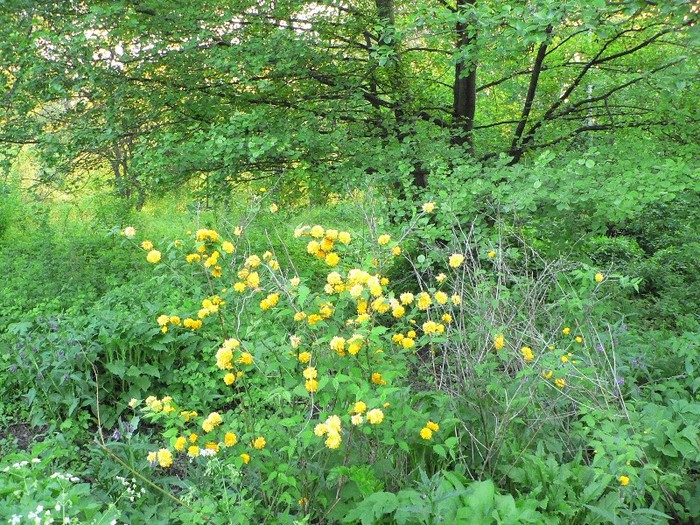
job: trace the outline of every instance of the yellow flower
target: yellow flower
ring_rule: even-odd
[[[229,372],[224,375],[224,383],[228,386],[229,386],[235,383],[236,379],[236,375],[232,373]]]
[[[396,318],[401,318],[405,313],[405,309],[404,307],[399,305],[392,310],[392,316]]]
[[[352,414],[363,414],[367,409],[367,408],[366,404],[362,401],[357,401],[353,406],[350,412]]]
[[[309,314],[307,321],[309,325],[314,325],[321,321],[324,318],[320,315],[315,313],[310,315]]]
[[[451,315],[447,313],[445,313],[444,315],[443,313],[442,320],[446,323],[451,323],[452,321],[453,320]]]
[[[435,432],[439,431],[439,426],[438,424],[431,421],[428,421],[426,424],[426,428],[430,429],[431,431]]]
[[[305,364],[309,363],[311,358],[311,353],[309,352],[303,352],[298,355],[298,359],[300,363]]]
[[[553,371],[551,370],[547,370],[549,371],[544,371],[542,372],[542,376],[546,379],[550,379],[553,375]]]
[[[438,304],[443,305],[447,303],[448,302],[448,298],[447,294],[441,291],[439,291],[434,294],[435,299]]]
[[[240,364],[249,365],[253,363],[253,357],[250,353],[246,352],[243,352],[237,361]]]
[[[366,413],[367,420],[374,425],[379,424],[383,421],[384,417],[383,410],[375,408]]]
[[[136,230],[132,226],[128,226],[123,230],[122,235],[129,239],[133,238],[136,234]]]
[[[300,285],[300,278],[296,276],[292,278],[291,277],[290,282],[291,286],[295,287]]]
[[[567,335],[569,334],[571,329],[567,325],[562,331],[563,335]]]
[[[391,236],[387,234],[383,234],[378,237],[378,243],[381,245],[386,245],[391,240]]]
[[[583,342],[583,338],[581,336],[577,336],[575,339],[575,340],[577,343],[581,343]]]
[[[154,249],[149,251],[146,258],[148,262],[154,264],[158,263],[161,259],[161,252],[159,252],[159,251]]]
[[[245,283],[238,281],[240,282],[236,282],[233,287],[235,291],[241,293],[244,291],[245,291],[246,287]]]
[[[227,253],[230,254],[234,252],[235,248],[233,244],[229,241],[224,241],[221,245],[222,250]]]
[[[152,451],[148,453],[147,457],[147,461],[152,464],[155,464],[157,460],[157,452],[153,451]]]
[[[321,437],[328,433],[328,426],[324,423],[318,423],[314,428],[314,433],[317,437]]]
[[[406,292],[401,294],[399,298],[401,302],[401,304],[406,305],[411,304],[414,300],[414,296],[411,292]]]
[[[630,480],[630,479],[628,476],[622,475],[618,478],[621,486],[626,486],[629,484]]]
[[[200,262],[201,258],[200,254],[196,253],[192,253],[187,255],[185,259],[187,263],[191,263]]]
[[[449,258],[448,262],[450,266],[454,268],[458,268],[464,261],[465,257],[461,254],[452,254]]]
[[[382,378],[382,373],[378,373],[374,372],[376,373],[372,373],[371,378],[372,383],[380,385],[385,385],[386,381]]]
[[[192,445],[188,447],[187,452],[188,456],[193,458],[199,456],[199,447],[195,445]]]
[[[447,276],[443,273],[441,273],[436,277],[436,281],[439,283],[441,283],[445,281]]]
[[[566,363],[570,361],[569,360],[568,356],[561,356],[561,361],[562,363]]]
[[[160,466],[164,468],[170,467],[172,465],[173,461],[172,453],[167,449],[160,449],[157,454],[157,460]]]
[[[351,241],[351,235],[347,232],[340,231],[338,235],[338,240],[342,243],[348,245]]]
[[[505,339],[503,335],[504,334],[497,334],[494,338],[494,346],[496,350],[501,350],[505,345]]]
[[[240,454],[240,456],[242,459],[244,464],[248,464],[250,462],[250,458],[249,454],[245,453]]]
[[[171,324],[178,325],[178,326],[181,325],[181,320],[179,316],[171,316],[169,320]]]
[[[269,206],[270,213],[276,213],[278,210],[278,206],[274,203]]]
[[[218,412],[211,412],[207,417],[202,424],[203,429],[207,432],[211,432],[215,427],[219,425],[224,421]]]
[[[357,283],[351,287],[349,291],[350,295],[354,298],[358,298],[362,293],[364,289],[364,288],[362,284]]]
[[[238,441],[236,434],[231,432],[227,432],[225,435],[224,440],[224,445],[227,447],[235,446]]]
[[[189,437],[189,441],[192,443],[196,443],[197,440],[199,436],[195,433],[191,433]]]
[[[562,387],[563,389],[566,384],[566,380],[562,378],[559,378],[555,379],[555,384],[557,387],[561,389]]]
[[[496,254],[496,252],[492,250],[488,252],[488,258],[492,259],[495,258]]]
[[[451,298],[452,303],[456,306],[460,305],[462,300],[460,295],[458,294],[453,294]]]
[[[223,370],[227,370],[233,368],[231,362],[233,358],[233,352],[231,348],[223,346],[217,350],[216,357],[216,365],[219,369]]]
[[[417,302],[417,307],[421,310],[426,310],[432,305],[432,300],[429,294],[425,292],[423,292],[418,295]]]
[[[305,388],[308,392],[313,393],[317,392],[319,384],[317,380],[313,379],[310,379],[305,381]]]
[[[184,450],[185,446],[187,442],[187,438],[181,436],[177,438],[174,447],[175,450],[180,451]]]
[[[261,260],[259,256],[255,254],[253,254],[246,259],[244,263],[245,267],[250,268],[254,268],[258,267],[261,263]]]
[[[330,415],[327,419],[325,423],[330,432],[335,432],[340,433],[341,429],[341,421],[338,415]]]
[[[433,202],[427,202],[422,205],[422,210],[426,213],[431,213],[434,211],[435,207],[435,203]]]
[[[260,187],[259,190],[260,193],[264,193],[268,190],[264,187]]]
[[[420,437],[425,440],[430,440],[432,437],[433,433],[431,429],[426,427],[425,427],[421,429],[420,433]]]
[[[160,315],[157,319],[157,322],[159,326],[166,326],[170,320],[169,316],[165,314],[162,314],[164,315]]]
[[[325,442],[326,446],[330,449],[337,449],[340,445],[342,441],[340,434],[336,432],[330,432]]]
[[[310,232],[309,232],[312,237],[316,238],[320,238],[324,237],[324,229],[321,225],[316,225],[311,228]]]
[[[522,354],[525,361],[525,362],[529,362],[533,360],[534,360],[534,355],[532,349],[528,347],[523,347],[521,350],[521,354]]]
[[[260,436],[255,439],[252,444],[254,448],[258,450],[262,450],[265,446],[266,445],[266,441],[264,437]]]
[[[596,273],[594,278],[597,283],[599,283],[603,281],[605,277],[603,273],[597,272],[599,273]]]
[[[315,367],[307,367],[303,372],[303,377],[308,380],[315,379],[317,378],[318,374],[318,373]]]
[[[340,258],[337,253],[333,252],[326,254],[325,260],[326,264],[327,264],[332,267],[334,267],[338,265],[340,261]]]
[[[400,246],[395,246],[392,250],[392,255],[394,256],[398,256],[400,255],[402,251]]]
[[[153,250],[154,246],[152,242],[148,240],[144,240],[141,244],[141,246],[143,250],[148,251]]]
[[[198,330],[196,329],[202,328],[202,323],[203,322],[198,319],[190,319],[189,317],[183,321],[182,322],[182,326],[183,326],[192,330]]]
[[[362,424],[364,420],[363,416],[359,413],[351,416],[351,423],[353,426],[357,426]]]

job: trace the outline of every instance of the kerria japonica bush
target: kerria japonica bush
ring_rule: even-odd
[[[229,237],[204,227],[162,249],[149,240],[138,240],[135,229],[127,226],[121,234],[145,252],[145,259],[165,275],[176,274],[201,281],[207,290],[196,309],[165,311],[155,320],[163,333],[193,333],[207,340],[212,373],[217,377],[218,391],[212,406],[191,406],[170,396],[131,400],[131,409],[164,426],[165,442],[143,458],[155,467],[184,471],[214,457],[235,467],[264,488],[266,476],[274,472],[277,502],[306,508],[314,504],[333,505],[342,497],[343,485],[359,469],[369,469],[378,489],[394,489],[419,469],[431,472],[461,464],[473,479],[493,475],[500,461],[512,453],[509,437],[517,436],[524,452],[544,429],[561,429],[578,410],[617,404],[620,397],[610,352],[595,351],[596,344],[611,348],[607,334],[598,334],[586,318],[595,303],[595,294],[610,278],[591,268],[544,262],[513,234],[502,234],[496,241],[478,240],[474,231],[450,230],[450,241],[441,248],[426,242],[425,229],[434,222],[435,203],[428,202],[418,209],[400,234],[380,232],[371,216],[364,236],[321,225],[296,227],[291,243],[305,243],[306,258],[295,265],[287,251],[255,253],[248,248],[245,227],[235,227]],[[390,280],[397,267],[402,277]],[[324,492],[335,480],[335,490]],[[303,265],[324,270],[308,271]]]

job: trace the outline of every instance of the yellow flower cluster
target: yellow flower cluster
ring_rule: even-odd
[[[162,411],[163,413],[168,414],[177,410],[177,407],[173,405],[171,396],[167,396],[161,399],[159,399],[154,396],[150,396],[146,398],[145,403],[146,407],[143,409],[154,413],[158,413]]]
[[[314,429],[314,434],[318,437],[327,436],[325,443],[329,449],[337,449],[342,442],[341,433],[342,430],[340,417],[336,415],[332,415],[327,418],[325,422],[317,424]]]
[[[351,242],[351,237],[348,232],[340,231],[333,229],[324,229],[321,225],[316,225],[312,227],[305,226],[297,228],[294,233],[295,238],[310,236],[314,239],[309,241],[306,248],[308,253],[326,262],[329,266],[333,267],[338,265],[340,261],[339,255],[333,251],[336,241],[346,245]]]
[[[204,431],[208,433],[213,431],[215,428],[223,423],[223,419],[218,412],[211,412],[205,419],[202,423],[202,427]]]
[[[195,234],[195,238],[197,241],[201,241],[215,243],[220,239],[219,235],[216,231],[208,229],[198,229]]]
[[[433,321],[428,321],[423,323],[422,327],[423,331],[426,335],[441,334],[445,333],[445,327],[443,324],[437,323]]]
[[[405,335],[401,333],[394,334],[392,337],[392,341],[405,349],[409,349],[415,347],[415,341],[416,335],[415,331],[411,330]]]
[[[153,451],[148,454],[147,459],[151,464],[155,465],[156,461],[161,467],[166,468],[170,467],[172,465],[173,461],[172,453],[167,449],[161,449],[157,451],[158,452]]]
[[[521,353],[525,361],[526,362],[530,362],[535,359],[534,358],[533,350],[529,347],[525,347],[521,348]]]
[[[198,316],[201,320],[212,314],[218,313],[221,306],[224,306],[226,303],[217,295],[215,295],[210,298],[204,299],[201,304],[202,308],[198,312]]]
[[[433,438],[433,433],[439,431],[439,425],[429,420],[424,427],[420,430],[420,437],[425,440],[429,440]]]
[[[185,318],[183,322],[183,326],[192,330],[196,330],[202,327],[203,323],[201,320],[197,319],[197,320],[189,318]]]
[[[165,314],[161,314],[157,319],[158,324],[161,328],[161,333],[166,333],[168,330],[168,325],[170,324],[174,325],[179,326],[181,325],[181,321],[180,317],[176,316],[169,316]]]
[[[317,379],[318,375],[317,369],[314,367],[307,367],[303,372],[303,376],[305,379],[305,387],[307,391],[311,393],[315,393],[318,389],[318,383]]]
[[[223,370],[229,370],[233,368],[232,362],[234,349],[235,350],[240,347],[240,341],[234,338],[229,338],[224,341],[221,347],[217,350],[216,357],[216,366]]]
[[[278,304],[280,297],[280,293],[271,293],[265,298],[260,302],[260,308],[264,310],[268,310]]]

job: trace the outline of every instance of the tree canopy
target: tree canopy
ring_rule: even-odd
[[[388,183],[408,180],[425,187],[432,172],[449,173],[459,164],[499,159],[512,165],[542,148],[574,149],[602,135],[605,143],[643,135],[672,148],[693,143],[697,137],[698,35],[698,5],[689,1],[521,0],[510,2],[471,0],[411,2],[384,0],[354,2],[304,1],[205,0],[194,4],[180,1],[54,1],[6,0],[1,11],[0,77],[4,110],[0,139],[7,144],[35,144],[48,168],[43,173],[47,179],[78,180],[89,166],[105,166],[124,197],[197,179],[221,189],[242,181],[288,175],[296,185],[332,188],[335,182],[375,173]]]

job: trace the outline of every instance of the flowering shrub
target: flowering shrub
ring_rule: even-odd
[[[374,232],[368,239],[321,225],[297,227],[292,242],[305,244],[306,254],[326,267],[324,274],[305,276],[275,251],[247,252],[244,230],[237,227],[230,237],[211,229],[197,229],[187,241],[178,241],[162,248],[147,240],[139,242],[147,262],[200,281],[208,292],[191,307],[163,311],[154,320],[163,334],[194,334],[206,341],[211,372],[218,382],[209,406],[194,406],[170,396],[131,400],[130,408],[164,427],[165,444],[154,446],[145,460],[155,468],[190,471],[215,459],[252,483],[256,513],[310,515],[312,519],[337,519],[370,494],[402,488],[391,479],[408,479],[420,468],[430,474],[461,463],[478,478],[495,476],[531,448],[538,434],[563,430],[576,410],[616,405],[620,395],[609,353],[594,351],[594,344],[609,343],[584,316],[595,304],[595,292],[608,280],[601,271],[550,266],[533,281],[522,259],[535,256],[524,246],[486,245],[474,251],[475,238],[454,233],[452,245],[441,256],[431,253],[432,266],[422,254],[414,262],[408,255],[421,247],[421,233],[436,205],[427,202],[401,235]],[[581,279],[582,300],[573,301],[560,279]],[[415,274],[392,282],[389,277],[394,268],[404,263],[414,264]],[[519,452],[510,448],[515,434],[527,440]],[[136,242],[137,233],[124,229],[124,236]],[[631,479],[629,471],[614,473]]]

